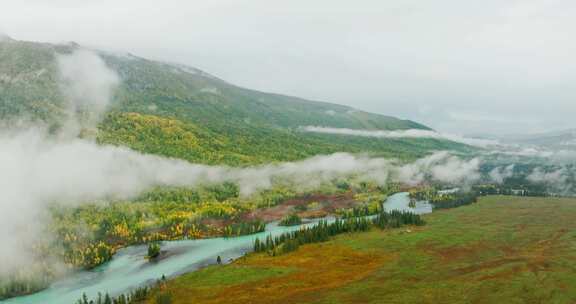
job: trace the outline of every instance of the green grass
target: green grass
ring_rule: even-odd
[[[168,288],[175,294],[175,303],[438,303],[575,303],[576,296],[576,199],[528,198],[495,196],[482,198],[478,204],[436,212],[426,216],[428,224],[423,227],[385,231],[373,230],[369,232],[341,236],[327,243],[303,246],[296,252],[279,257],[269,257],[265,255],[252,255],[231,265],[208,269],[168,282]],[[191,286],[208,286],[189,293]],[[218,272],[218,285],[213,285],[214,272]]]

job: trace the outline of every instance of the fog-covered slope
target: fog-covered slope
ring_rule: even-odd
[[[358,129],[394,130],[399,129],[429,129],[424,126],[414,122],[357,110],[350,107],[240,88],[192,67],[149,60],[131,55],[95,51],[120,78],[119,87],[115,90],[109,110],[109,115],[100,126],[98,136],[101,142],[125,145],[144,151],[209,163],[225,162],[233,164],[296,159],[319,153],[329,153],[338,151],[369,152],[391,156],[414,157],[432,150],[451,148],[462,149],[462,145],[444,141],[428,139],[357,139],[338,136],[302,133],[297,129],[301,126],[312,125]],[[0,119],[9,120],[14,118],[45,122],[56,129],[67,116],[66,99],[62,92],[57,56],[74,52],[82,47],[73,43],[57,45],[4,39],[0,43]],[[138,125],[147,130],[135,129]],[[169,137],[172,144],[166,143]]]

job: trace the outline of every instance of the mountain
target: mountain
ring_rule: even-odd
[[[554,149],[576,149],[576,129],[566,129],[568,130],[563,130],[540,133],[536,134],[522,135],[511,135],[506,137],[505,139],[510,142],[522,145],[537,146]]]
[[[309,125],[358,129],[389,130],[430,128],[414,122],[362,111],[350,107],[246,89],[233,85],[195,68],[177,64],[149,60],[129,54],[94,51],[119,75],[121,82],[115,93],[108,114],[99,126],[96,138],[101,143],[125,145],[138,150],[205,163],[245,164],[281,160],[293,160],[316,154],[341,151],[358,152],[371,152],[379,155],[412,158],[436,149],[468,149],[464,145],[433,139],[373,139],[305,133],[298,128]],[[59,44],[28,42],[5,38],[0,40],[0,119],[7,120],[23,117],[28,120],[44,122],[56,129],[66,116],[66,99],[61,90],[59,72],[56,55],[69,54],[82,47],[75,43]]]

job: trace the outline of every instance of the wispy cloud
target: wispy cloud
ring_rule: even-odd
[[[112,99],[114,89],[120,84],[120,79],[116,72],[107,66],[103,60],[97,53],[83,49],[79,49],[69,54],[60,54],[56,58],[60,79],[60,88],[63,94],[67,99],[68,105],[69,118],[65,126],[72,136],[77,135],[78,131],[81,127],[94,127],[102,117]]]
[[[363,130],[359,129],[337,128],[314,126],[305,126],[300,128],[307,132],[355,136],[382,138],[426,138],[441,139],[453,141],[475,146],[482,147],[494,146],[499,144],[499,141],[494,140],[471,138],[464,137],[459,135],[440,133],[434,131],[414,129],[389,131],[381,130]]]

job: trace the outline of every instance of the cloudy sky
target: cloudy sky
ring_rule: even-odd
[[[130,52],[144,57],[184,63],[197,67],[235,84],[251,88],[350,105],[361,109],[417,120],[442,131],[464,134],[534,132],[576,127],[576,27],[576,2],[567,0],[490,0],[478,1],[444,0],[427,1],[417,0],[178,0],[99,0],[0,0],[0,30],[16,39],[58,42],[71,41],[98,48]]]

